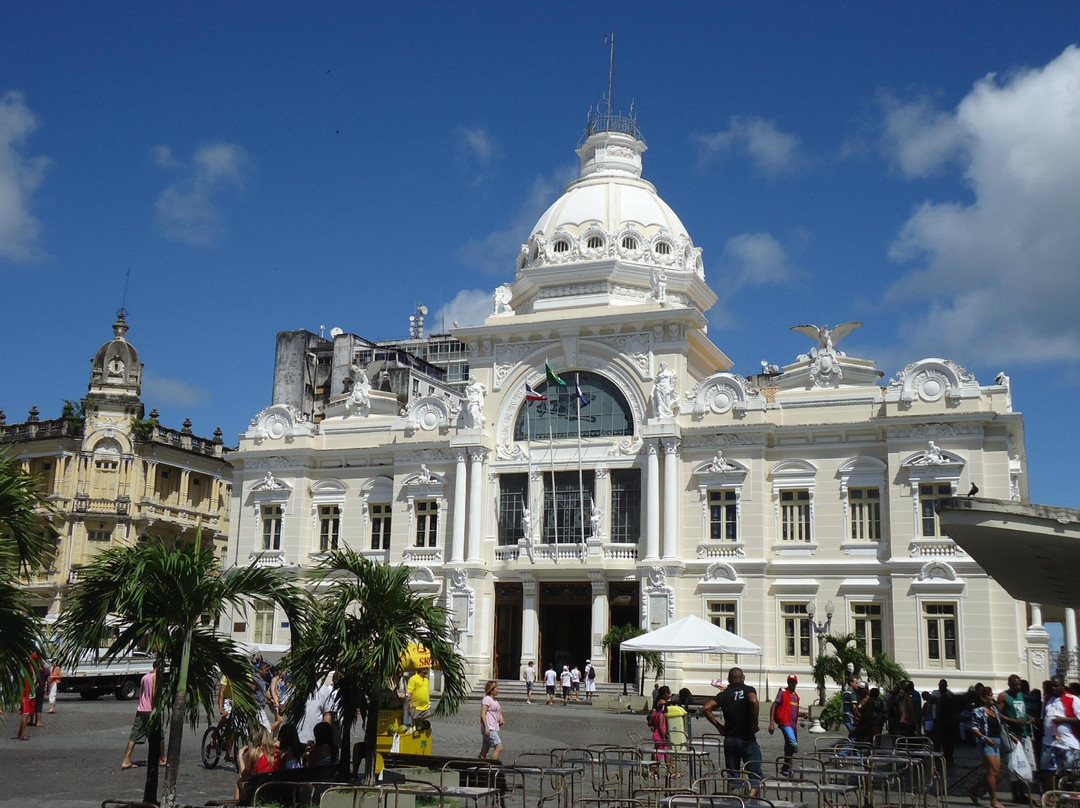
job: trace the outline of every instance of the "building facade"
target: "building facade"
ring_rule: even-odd
[[[411,565],[413,586],[443,600],[453,614],[463,655],[473,676],[518,678],[521,665],[593,661],[602,679],[617,680],[616,660],[604,656],[601,639],[613,624],[656,628],[693,612],[763,646],[761,680],[810,671],[819,630],[856,633],[907,666],[920,686],[939,680],[998,682],[1017,669],[1026,650],[1027,604],[1015,602],[939,529],[934,503],[977,487],[988,496],[1026,501],[1024,432],[1004,374],[985,386],[953,361],[935,357],[913,362],[886,381],[872,360],[848,357],[837,346],[860,323],[794,329],[809,337],[791,363],[748,378],[731,372],[732,362],[707,336],[706,312],[718,300],[705,279],[700,248],[641,172],[645,142],[630,118],[603,116],[592,119],[579,149],[581,175],[539,219],[484,324],[452,332],[468,346],[469,382],[462,391],[418,387],[403,398],[370,383],[354,335],[335,334],[332,378],[322,400],[302,400],[277,381],[303,379],[313,371],[277,355],[274,401],[251,422],[235,455],[230,556],[238,563],[311,566],[325,549],[346,545],[380,562]],[[669,681],[702,686],[735,660],[691,655],[668,659]],[[270,646],[287,640],[281,615],[266,613],[234,624],[236,638]]]
[[[57,552],[52,566],[29,581],[35,610],[42,616],[56,616],[63,606],[66,586],[78,578],[80,568],[104,548],[135,541],[147,534],[173,541],[193,539],[198,525],[202,524],[204,542],[213,541],[223,559],[227,547],[229,502],[231,498],[230,470],[220,428],[210,440],[194,436],[188,419],[180,430],[165,429],[157,421],[156,409],[145,418],[141,392],[143,366],[135,347],[126,339],[128,327],[123,311],[113,326],[114,338],[102,345],[94,356],[88,393],[77,407],[69,402],[60,418],[42,420],[35,405],[25,422],[9,424],[0,412],[0,450],[14,453],[35,477],[51,508],[42,514],[42,530],[57,538]]]

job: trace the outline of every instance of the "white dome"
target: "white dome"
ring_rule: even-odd
[[[565,192],[541,217],[532,231],[550,238],[561,229],[578,236],[592,226],[615,234],[631,226],[642,231],[643,235],[651,236],[661,231],[674,238],[689,238],[687,231],[675,212],[661,199],[652,185],[644,180],[618,176],[587,176],[572,183]]]

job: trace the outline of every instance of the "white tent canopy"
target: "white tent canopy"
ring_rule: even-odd
[[[671,624],[621,643],[620,651],[633,653],[642,652],[674,653],[678,652],[762,655],[762,649],[754,643],[694,615],[690,615]]]

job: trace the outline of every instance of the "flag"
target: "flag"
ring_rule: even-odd
[[[561,386],[566,386],[566,382],[560,377],[556,373],[548,363],[545,363],[545,367],[548,381]]]
[[[578,377],[575,377],[575,387],[576,395],[582,407],[587,406],[591,400],[582,392],[580,386]]]
[[[527,401],[546,401],[549,399],[545,395],[538,393],[530,384],[526,383],[525,390]]]

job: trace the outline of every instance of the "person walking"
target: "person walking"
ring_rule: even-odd
[[[580,701],[580,693],[581,673],[576,664],[570,669],[571,681],[571,696],[573,701]]]
[[[972,712],[972,732],[975,737],[978,750],[982,756],[986,766],[986,773],[983,781],[972,786],[967,793],[973,804],[978,805],[979,794],[984,788],[988,791],[991,808],[1004,808],[997,797],[997,783],[1000,772],[1001,760],[1000,748],[1003,731],[1002,722],[992,690],[986,686],[978,695],[981,704]]]
[[[1006,730],[1016,741],[1010,754],[1025,756],[1033,772],[1035,768],[1035,760],[1031,737],[1031,719],[1027,712],[1024,695],[1021,691],[1021,676],[1014,674],[1007,679],[1008,688],[997,695],[997,708]],[[1010,768],[1010,778],[1013,803],[1027,803],[1028,799],[1025,792],[1029,787],[1028,782],[1013,774]]]
[[[62,680],[62,672],[60,666],[54,662],[51,668],[48,680],[48,692],[49,708],[47,712],[51,714],[55,713],[55,707],[59,684]]]
[[[491,753],[490,761],[495,762],[499,761],[503,746],[500,734],[500,729],[505,723],[500,704],[497,699],[499,688],[498,682],[490,679],[485,686],[485,696],[482,701],[480,720],[482,735],[482,747],[479,755],[480,759],[488,759],[489,749]]]
[[[546,705],[553,705],[554,701],[557,675],[552,664],[549,663],[544,675],[544,679],[546,694]]]
[[[129,736],[129,740],[121,766],[123,770],[135,768],[136,764],[131,759],[135,746],[147,740],[148,736],[155,734],[159,736],[161,731],[159,722],[152,722],[156,684],[157,666],[148,673],[143,675],[140,681],[140,694],[135,719]],[[160,765],[166,765],[165,757],[159,757]],[[150,749],[154,750],[154,744],[152,740]],[[159,744],[158,748],[162,751],[163,744]]]
[[[734,774],[745,768],[759,783],[762,777],[762,753],[756,737],[759,728],[759,703],[755,688],[746,684],[743,669],[734,666],[728,673],[728,686],[707,702],[702,709],[703,716],[724,736],[725,769]],[[718,707],[724,716],[723,725],[717,720],[715,713]],[[754,787],[750,796],[757,796],[758,789]]]
[[[525,683],[527,703],[532,705],[532,694],[536,678],[536,672],[533,661],[529,661],[523,673],[523,679]]]
[[[770,720],[768,731],[770,735],[774,734],[778,724],[784,738],[784,763],[780,773],[784,776],[789,776],[791,772],[792,757],[798,752],[797,726],[800,715],[800,698],[796,691],[798,680],[796,675],[792,674],[787,677],[787,687],[779,690],[770,708]]]
[[[48,688],[48,680],[51,672],[51,668],[46,660],[38,660],[34,672],[36,678],[34,695],[35,709],[30,725],[37,727],[43,726],[42,716]],[[38,657],[35,653],[35,661]]]
[[[590,660],[586,660],[584,672],[585,694],[586,701],[591,702],[595,693],[596,683],[596,670]]]
[[[26,731],[29,724],[29,720],[35,711],[34,698],[33,662],[32,660],[30,666],[23,669],[23,685],[22,702],[20,712],[20,725],[15,739],[27,742],[30,738]]]
[[[563,706],[566,706],[570,697],[570,694],[572,679],[568,666],[564,665],[560,677],[560,682],[562,690],[562,696]]]
[[[1043,725],[1044,729],[1040,769],[1043,779],[1044,790],[1052,790],[1055,776],[1060,771],[1076,768],[1080,762],[1080,699],[1067,692],[1062,675],[1054,675],[1049,681],[1046,701],[1043,708]]]

